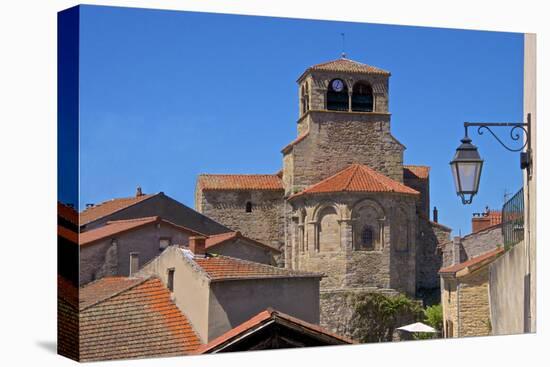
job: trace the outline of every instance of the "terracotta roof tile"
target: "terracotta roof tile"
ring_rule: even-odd
[[[74,231],[58,225],[58,236],[64,238],[64,239],[74,243],[74,244],[78,243],[79,236],[77,235],[79,234]]]
[[[208,249],[218,245],[220,245],[229,241],[241,238],[242,239],[253,244],[253,245],[268,249],[268,250],[279,253],[282,252],[272,247],[250,238],[242,235],[239,231],[229,232],[216,235],[212,235],[206,238],[206,249]]]
[[[353,164],[332,176],[313,185],[296,194],[289,197],[292,198],[307,194],[313,194],[339,192],[380,192],[397,193],[413,195],[419,195],[418,191],[408,187],[380,173],[365,165],[359,164]]]
[[[91,207],[86,209],[80,213],[80,226],[84,225],[111,214],[128,207],[148,199],[156,195],[157,194],[145,194],[145,195],[123,198],[116,198]]]
[[[104,278],[81,289],[81,296],[87,297],[89,294],[100,295],[101,300],[81,309],[80,316],[80,355],[81,361],[91,361],[162,356],[187,355],[200,345],[200,341],[191,324],[171,300],[170,293],[163,285],[160,280],[155,278],[143,279],[117,278]],[[107,290],[113,292],[109,297]]]
[[[154,223],[162,223],[173,227],[190,235],[202,235],[201,233],[172,223],[157,216],[140,218],[126,220],[108,221],[104,226],[80,233],[79,242],[80,246],[91,244],[99,240],[106,238],[145,226]]]
[[[464,262],[446,267],[439,270],[439,274],[455,274],[461,270],[474,266],[478,265],[482,265],[495,259],[505,251],[502,247],[498,247],[493,250],[472,258]]]
[[[425,179],[429,178],[430,168],[429,166],[409,165],[404,165],[404,177],[409,178],[414,178]]]
[[[198,180],[198,187],[203,190],[283,190],[282,179],[276,174],[200,174]]]
[[[341,72],[353,73],[374,74],[389,76],[391,73],[387,71],[382,69],[345,58],[341,58],[334,60],[314,65],[310,67],[300,76],[299,80],[306,74],[311,71],[318,71]]]
[[[240,337],[246,333],[246,335],[270,321],[277,321],[281,319],[304,328],[311,333],[323,335],[335,340],[336,343],[341,344],[356,344],[353,340],[347,338],[330,332],[321,327],[272,309],[267,309],[254,316],[236,327],[230,330],[208,343],[203,345],[193,352],[193,354],[204,354],[209,353],[218,348]]]
[[[75,225],[78,225],[79,219],[78,213],[75,209],[64,204],[58,201],[57,208],[58,212],[58,216],[62,218],[68,222]]]
[[[225,256],[208,256],[204,258],[193,258],[194,262],[199,265],[212,281],[220,281],[246,279],[281,278],[295,278],[299,277],[320,278],[325,275],[318,273],[308,272],[292,270],[239,259]]]
[[[285,154],[291,151],[294,146],[299,143],[303,141],[309,134],[309,132],[306,132],[298,137],[286,146],[280,151],[284,154]]]

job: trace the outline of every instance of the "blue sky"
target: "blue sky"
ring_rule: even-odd
[[[396,26],[122,8],[85,6],[81,8],[80,51],[80,207],[117,197],[132,196],[138,184],[148,193],[162,191],[192,208],[196,176],[201,173],[274,173],[282,167],[281,148],[296,137],[298,106],[296,78],[310,65],[338,58],[342,48],[340,32],[346,33],[346,52],[349,58],[391,71],[390,88],[390,106],[392,134],[406,146],[404,163],[431,165],[431,205],[439,208],[439,221],[464,234],[469,233],[471,215],[487,206],[501,208],[505,190],[512,194],[521,187],[520,154],[507,152],[487,133],[482,136],[470,133],[485,162],[479,193],[471,206],[464,206],[455,194],[449,164],[463,134],[463,121],[521,121],[523,90],[523,34]],[[500,135],[507,139],[509,131],[501,130]]]

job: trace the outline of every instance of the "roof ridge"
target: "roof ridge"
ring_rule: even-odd
[[[351,171],[352,171],[347,181],[344,185],[344,190],[347,191],[352,180],[355,176],[360,166],[358,166],[360,165],[355,163],[355,164],[350,165]]]
[[[235,173],[231,174],[222,173],[218,174],[206,173],[199,174],[199,176],[273,176],[278,177],[278,171],[277,173],[253,174],[254,173],[250,174],[246,173],[247,174],[239,174]]]
[[[419,195],[419,192],[375,170],[366,164],[355,163],[316,183],[293,195],[289,196],[289,199],[305,194],[310,193],[337,192],[353,192],[350,188],[353,179],[357,177],[357,171],[359,170],[372,179],[376,185],[384,189],[378,189],[379,192],[399,193],[415,195]],[[346,181],[344,187],[339,187],[333,191],[320,191],[316,192],[315,189],[323,186],[333,180],[337,180],[338,176],[346,175],[348,171],[350,171],[355,164],[357,167],[351,175]],[[369,189],[367,190],[352,190],[359,192],[377,192],[376,189]]]
[[[112,278],[131,279],[139,279],[141,280],[130,284],[122,289],[115,292],[114,293],[99,299],[81,308],[79,306],[79,311],[83,311],[91,307],[110,299],[147,281],[151,279],[159,279],[154,276],[136,277],[132,277],[116,276],[114,277],[107,277],[99,279],[93,282],[87,284],[86,287],[91,286],[89,285],[95,284],[103,280]],[[79,298],[80,301],[80,295]]]
[[[111,220],[106,222],[106,225],[108,225],[120,223],[139,222],[152,221],[153,219],[156,220],[163,219],[159,216],[150,216],[146,217],[134,218],[115,220]],[[102,227],[98,227],[98,229],[100,228]]]

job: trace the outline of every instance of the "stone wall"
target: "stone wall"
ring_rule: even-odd
[[[170,225],[161,223],[158,227],[156,223],[139,228],[133,231],[121,233],[104,239],[88,245],[81,246],[80,251],[80,285],[99,279],[105,276],[111,276],[115,275],[128,276],[129,274],[130,253],[137,252],[139,257],[139,265],[140,267],[159,255],[161,252],[159,247],[160,239],[163,238],[170,239],[172,244],[177,244],[186,245],[188,242],[189,235],[177,229]]]
[[[501,225],[497,225],[475,233],[470,234],[461,238],[459,250],[460,252],[459,262],[463,262],[477,256],[494,249],[499,245],[503,246],[503,239],[501,229]],[[453,240],[444,243],[440,246],[442,253],[442,267],[453,265]]]
[[[419,220],[419,226],[417,244],[417,289],[435,289],[440,287],[440,281],[438,272],[442,265],[443,261],[441,252],[438,248],[439,245],[450,241],[450,229],[421,217]]]
[[[288,242],[295,247],[286,252],[297,259],[289,259],[293,267],[302,270],[322,272],[328,276],[321,281],[322,290],[345,288],[349,289],[366,287],[383,288],[392,288],[413,296],[416,290],[416,236],[415,198],[390,194],[348,194],[331,194],[329,199],[323,196],[307,197],[307,202],[297,198],[292,204],[295,211],[293,215],[296,219],[288,230],[292,237]],[[370,215],[365,219],[374,229],[375,243],[372,250],[360,249],[353,243],[359,239],[353,234],[361,229],[362,217],[358,217],[353,213],[366,213]],[[318,232],[321,225],[333,231],[331,238],[335,243],[330,247],[324,246]],[[333,226],[328,226],[322,221],[328,216],[322,216],[327,207],[337,214],[330,214]],[[305,221],[302,239],[294,237],[302,234],[301,220]],[[306,214],[305,218],[299,219],[300,215],[304,210]],[[401,240],[405,243],[396,243]]]
[[[292,193],[297,192],[330,176],[335,174],[354,163],[364,164],[399,182],[403,182],[403,153],[404,147],[390,134],[389,114],[369,113],[354,113],[331,111],[310,111],[306,118],[310,120],[310,127],[308,135],[300,142],[294,145],[289,154],[293,155],[291,168],[284,168],[285,174],[292,176],[289,180],[292,184]],[[284,164],[291,163],[286,158]]]
[[[417,203],[417,212],[427,218],[431,217],[430,216],[430,201],[429,182],[429,178],[423,179],[404,174],[404,184],[414,189],[420,193],[420,198]]]
[[[488,281],[489,273],[487,266],[475,272],[458,278],[451,276],[442,279],[442,287],[441,291],[444,322],[445,337],[486,336],[491,334],[491,323],[489,305],[489,285]],[[450,324],[452,324],[452,336],[449,331]]]
[[[368,288],[357,288],[353,289],[344,289],[322,290],[320,293],[320,325],[330,331],[337,334],[352,338],[353,330],[351,326],[351,322],[354,312],[354,300],[359,296],[374,293],[381,293],[390,296],[394,296],[399,293],[390,289]]]
[[[459,290],[459,337],[474,336],[486,336],[491,334],[491,326],[489,306],[488,275],[488,267],[485,267],[475,273],[459,278],[460,289]]]
[[[240,231],[244,235],[279,250],[283,250],[283,240],[284,229],[283,206],[283,190],[214,190],[212,191],[201,191],[199,197],[203,214],[211,218],[236,231]],[[246,202],[252,203],[252,212],[246,212]]]
[[[457,283],[455,277],[449,277],[447,278],[442,278],[441,283],[441,302],[443,313],[443,320],[444,338],[457,337],[458,318],[457,297]]]

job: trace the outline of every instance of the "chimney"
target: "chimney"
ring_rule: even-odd
[[[433,222],[438,223],[438,212],[437,207],[434,206],[433,211]]]
[[[137,186],[136,193],[136,197],[140,197],[144,195],[142,192],[142,190],[140,186]]]
[[[452,265],[459,264],[461,261],[460,251],[461,247],[461,238],[460,236],[457,236],[453,237],[452,257]]]
[[[488,209],[483,213],[473,213],[472,220],[471,219],[472,229],[472,233],[475,233],[480,231],[491,226],[491,219],[489,216],[489,211]]]
[[[206,237],[204,236],[192,236],[190,237],[189,238],[189,249],[195,256],[196,257],[204,257],[206,253],[205,250],[205,243]]]

